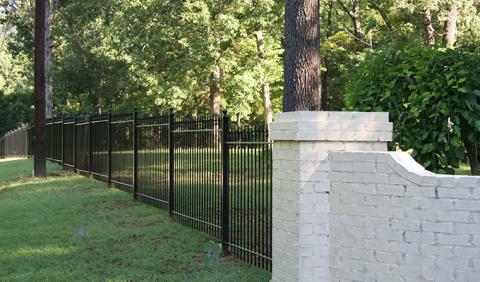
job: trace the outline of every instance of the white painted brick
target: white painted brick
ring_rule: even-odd
[[[471,211],[480,212],[480,201],[470,200],[455,200],[455,208],[458,209],[467,210]]]
[[[397,253],[412,254],[419,254],[419,244],[413,243],[403,242],[399,242],[391,241],[389,245],[389,251]]]
[[[372,250],[370,250],[353,248],[351,249],[350,250],[350,256],[355,259],[360,259],[366,261],[374,261],[375,259],[375,252]]]
[[[405,213],[404,209],[400,208],[393,207],[387,208],[389,207],[377,207],[376,211],[376,215],[379,217],[396,218],[405,218]]]
[[[396,264],[401,264],[403,259],[403,258],[402,254],[394,254],[389,252],[385,252],[379,251],[375,253],[375,257],[376,261],[383,263]]]
[[[469,235],[461,234],[455,234],[457,235],[449,234],[437,234],[437,243],[441,245],[461,245],[466,246],[470,245],[469,240],[470,242],[470,237]]]
[[[425,267],[435,267],[435,256],[421,255],[417,254],[415,255],[409,254],[404,255],[404,260],[405,264],[410,265],[421,265]]]
[[[455,209],[456,207],[455,200],[451,199],[437,199],[425,198],[421,198],[419,201],[419,207],[423,209],[435,209],[446,210]]]
[[[421,245],[420,246],[420,250],[422,254],[427,255],[441,256],[447,258],[448,258],[452,257],[453,253],[453,246],[439,246],[427,245],[423,244]]]
[[[480,258],[480,247],[454,247],[453,253],[457,256],[463,258]]]
[[[419,209],[405,208],[406,218],[413,220],[415,219],[417,220],[421,220],[436,221],[438,217],[437,216],[436,210],[426,209]]]
[[[406,232],[405,236],[405,240],[406,242],[422,244],[431,244],[431,245],[435,244],[435,236],[433,232]]]
[[[452,258],[448,259],[444,258],[437,258],[436,263],[436,265],[440,268],[446,269],[451,268],[455,269],[466,270],[470,268],[470,259],[466,258]]]
[[[455,226],[455,231],[456,233],[467,234],[480,234],[480,224],[472,224],[460,223],[456,223]]]
[[[429,280],[440,281],[453,281],[454,279],[454,273],[453,269],[443,268],[435,268],[425,267],[422,269],[422,273],[423,277]]]
[[[398,175],[394,174],[390,174],[389,177],[388,182],[389,184],[400,185],[407,185],[411,184],[411,182]]]
[[[375,172],[376,164],[372,162],[354,162],[353,165],[353,172]]]
[[[430,232],[436,232],[449,233],[453,233],[454,228],[454,224],[449,222],[423,222],[422,225],[423,231]]]
[[[378,194],[382,195],[401,196],[404,194],[404,190],[403,186],[397,185],[390,185],[378,184],[377,186],[377,190]]]
[[[455,188],[438,188],[438,194],[439,198],[444,198],[463,199],[467,199],[471,197],[470,189],[466,188],[457,187]]]
[[[390,264],[386,263],[376,262],[367,262],[366,261],[365,266],[367,272],[375,273],[376,275],[381,274],[389,274],[390,272]]]
[[[422,266],[420,265],[392,265],[391,268],[392,273],[395,273],[402,276],[409,277],[419,277],[422,272]]]
[[[457,274],[456,277],[457,281],[462,281],[477,282],[480,276],[480,271],[457,271],[456,274]]]
[[[437,210],[438,218],[440,221],[451,222],[469,222],[470,220],[470,213],[467,211],[453,211]]]
[[[410,231],[420,231],[420,225],[421,225],[420,221],[413,220],[407,219],[394,219],[390,221],[390,223],[391,229],[395,230]]]
[[[402,242],[403,240],[403,231],[399,231],[387,230],[377,229],[375,233],[376,233],[376,238],[383,240],[393,241],[397,241]]]
[[[367,173],[366,173],[365,173],[361,175],[363,182],[363,183],[376,184],[384,184],[389,183],[388,180],[388,174]]]
[[[395,275],[396,274],[391,274],[377,273],[376,276],[376,280],[374,281],[381,281],[398,282],[405,282],[405,280],[399,276]]]
[[[435,198],[436,195],[435,188],[431,187],[421,187],[409,185],[406,188],[405,196],[410,197],[420,197]]]

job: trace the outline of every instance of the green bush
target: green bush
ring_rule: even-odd
[[[469,161],[472,169],[472,174],[479,174],[478,160],[480,159],[480,152],[477,148],[480,140],[480,54],[456,49],[440,49],[425,47],[418,47],[401,50],[384,50],[373,52],[357,67],[350,80],[346,100],[347,106],[350,110],[371,111],[388,111],[395,126],[392,147],[404,150],[412,150],[412,156],[429,170],[440,173],[451,173],[463,162]]]

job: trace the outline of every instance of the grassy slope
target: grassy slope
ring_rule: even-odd
[[[31,175],[31,160],[18,160],[7,162],[0,162],[0,276],[2,281],[76,281],[80,280],[99,281],[267,281],[271,278],[269,273],[231,259],[207,255],[211,250],[216,250],[216,246],[207,235],[172,222],[166,213],[158,209],[131,200],[131,195],[115,189],[106,189],[106,184],[78,176],[67,175],[52,177],[42,180],[23,179],[14,181],[21,176]],[[59,173],[58,169],[50,165],[50,170]]]

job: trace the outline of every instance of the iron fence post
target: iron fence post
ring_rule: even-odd
[[[55,119],[53,117],[49,120],[51,121],[50,128],[51,126],[50,150],[49,154],[50,160],[54,161],[55,159],[55,153],[54,135],[55,137],[54,132],[55,128],[54,123]]]
[[[62,165],[62,169],[64,166],[64,157],[65,153],[64,136],[65,132],[64,127],[64,115],[62,112],[61,121],[61,144],[62,148],[61,155]]]
[[[111,186],[112,174],[112,129],[111,125],[112,119],[112,109],[113,108],[109,107],[108,114],[108,157],[107,155],[108,161],[108,180],[107,184],[109,188]]]
[[[93,155],[92,146],[92,113],[89,113],[88,132],[89,143],[88,144],[88,154],[89,152],[88,159],[88,170],[91,176],[92,174]]]
[[[173,108],[171,108],[169,114],[169,213],[172,218],[175,207],[174,186],[174,136],[175,116]]]
[[[229,122],[228,111],[224,108],[223,114],[222,137],[222,167],[223,165],[222,174],[222,222],[221,220],[222,228],[222,253],[225,255],[229,253],[229,213],[230,209],[229,204],[229,151],[227,139],[229,134]]]
[[[135,107],[133,114],[133,194],[134,200],[137,200],[138,184],[138,142],[137,121],[137,117],[138,113],[136,108]]]
[[[76,171],[77,154],[76,145],[76,114],[74,114],[73,117],[73,170]]]

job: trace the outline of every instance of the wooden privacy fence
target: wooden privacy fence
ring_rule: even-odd
[[[166,115],[154,115],[140,116],[136,112],[125,114],[95,114],[84,116],[63,116],[47,120],[46,126],[47,138],[47,156],[49,160],[57,162],[78,172],[90,175],[113,186],[133,194],[133,198],[168,211],[174,220],[207,233],[221,241],[223,253],[230,253],[241,259],[271,271],[272,239],[271,235],[272,209],[272,165],[271,146],[265,126],[243,128],[231,125],[226,110],[222,117],[206,117],[193,120],[176,117],[173,111]]]

